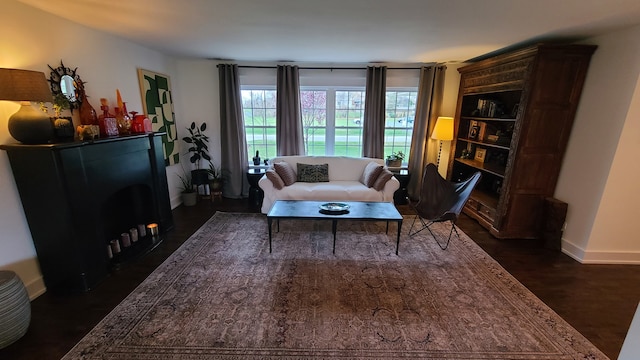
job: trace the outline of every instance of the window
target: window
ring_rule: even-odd
[[[415,114],[417,91],[405,90],[388,90],[386,93],[386,105],[384,151],[385,158],[393,152],[403,152],[406,156],[404,161],[407,161],[410,150]]]
[[[260,157],[264,159],[275,157],[277,153],[276,150],[276,90],[262,89],[244,89],[241,90],[245,129],[245,134],[247,143],[249,160],[254,156],[256,151],[260,151]]]
[[[305,153],[309,155],[329,155],[358,157],[362,155],[363,136],[366,71],[360,68],[335,70],[327,69],[300,69],[301,90],[300,95]],[[260,151],[261,158],[272,158],[277,156],[276,143],[276,82],[274,69],[263,69],[243,68],[241,72],[243,110],[249,159],[246,161],[250,162],[256,150]],[[388,70],[387,77],[384,156],[400,151],[409,154],[415,114],[419,70],[408,69]]]

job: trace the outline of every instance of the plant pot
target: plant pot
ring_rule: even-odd
[[[182,202],[184,206],[195,206],[197,202],[197,192],[190,192],[186,193],[184,191],[181,195]]]
[[[387,158],[386,162],[386,166],[389,167],[401,167],[402,163],[402,160],[388,160]]]
[[[208,171],[205,169],[198,169],[196,170],[192,170],[191,172],[192,184],[195,185],[203,185],[208,184],[209,180],[208,175]]]
[[[209,181],[209,185],[211,193],[212,192],[218,192],[222,191],[222,180],[220,179],[214,179]]]

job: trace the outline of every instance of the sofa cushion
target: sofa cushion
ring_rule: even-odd
[[[382,171],[384,167],[374,162],[371,162],[365,167],[361,181],[364,185],[370,188],[373,186],[378,177]]]
[[[386,168],[382,170],[382,171],[378,177],[373,185],[373,188],[378,191],[380,191],[384,188],[386,183],[393,177],[393,173],[387,169]]]
[[[274,168],[276,172],[281,178],[286,186],[289,186],[296,182],[296,174],[292,167],[286,162],[280,162],[274,164]]]
[[[270,169],[266,171],[266,175],[268,179],[272,182],[275,188],[279,190],[283,188],[285,185],[284,181],[282,179],[275,170],[271,169]]]
[[[329,182],[329,175],[328,164],[309,164],[297,163],[297,181],[304,182]]]

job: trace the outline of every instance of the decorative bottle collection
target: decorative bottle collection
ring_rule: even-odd
[[[119,89],[116,89],[116,106],[111,108],[107,98],[100,98],[100,111],[98,114],[89,102],[85,90],[83,82],[77,82],[76,89],[79,105],[79,113],[80,125],[77,130],[79,140],[90,138],[121,136],[132,134],[141,134],[153,132],[151,122],[146,116],[134,111],[128,112],[127,105],[123,100]]]

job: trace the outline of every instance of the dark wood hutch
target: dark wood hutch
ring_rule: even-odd
[[[545,199],[553,196],[591,56],[597,47],[590,45],[570,45],[542,44],[488,58],[460,68],[461,78],[455,120],[455,134],[449,161],[448,178],[452,180],[464,179],[480,169],[482,178],[463,211],[476,220],[498,238],[539,238],[544,215],[543,211]]]

